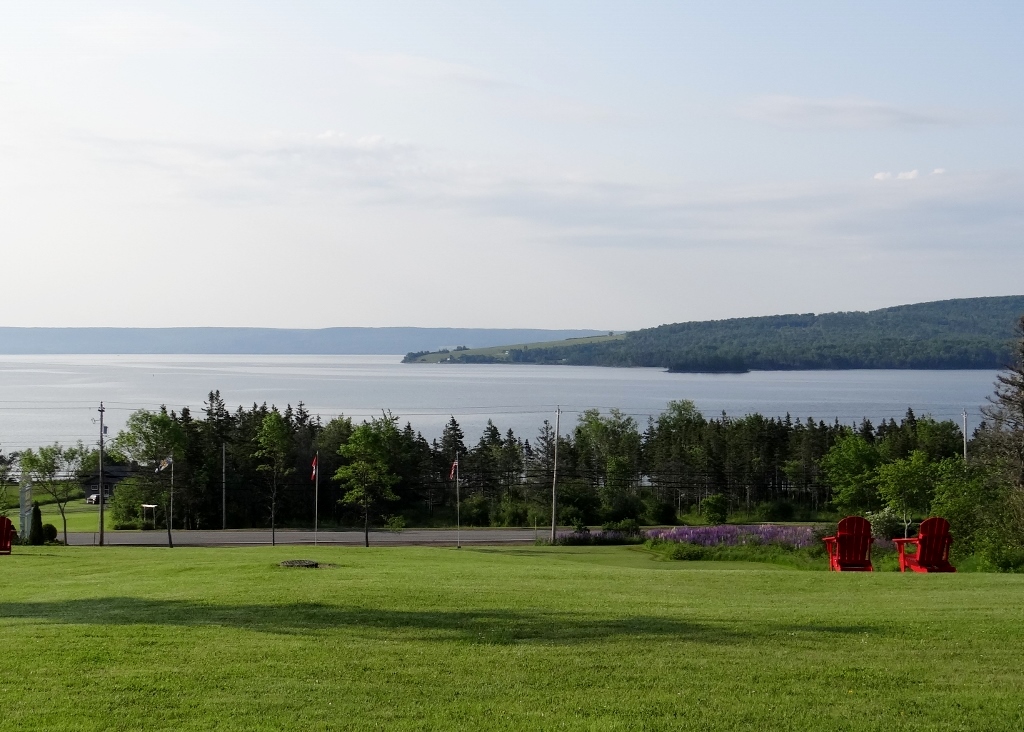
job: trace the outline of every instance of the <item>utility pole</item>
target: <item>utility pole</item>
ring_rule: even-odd
[[[222,530],[226,530],[226,443],[222,442]]]
[[[557,538],[557,489],[558,445],[560,429],[560,407],[556,407],[556,420],[554,440],[553,471],[552,494],[552,506],[551,527],[550,542],[555,545]]]
[[[967,460],[967,421],[968,413],[965,407],[962,413],[963,421],[963,458],[966,463]]]
[[[99,407],[99,449],[98,472],[99,502],[99,545],[104,546],[104,515],[105,495],[103,473],[103,459],[104,437],[105,430],[104,423],[104,414],[105,410],[102,401]]]

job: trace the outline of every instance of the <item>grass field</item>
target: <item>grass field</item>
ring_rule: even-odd
[[[515,349],[546,348],[604,342],[624,339],[625,333],[617,334],[582,337],[553,341],[516,344],[479,348],[473,348],[460,351],[444,352],[433,352],[419,357],[413,362],[420,363],[436,363],[446,360],[451,356],[455,357],[470,356],[486,356],[505,361],[509,350]]]
[[[635,547],[483,548],[314,548],[194,549],[18,547],[12,557],[0,557],[0,639],[0,725],[5,729],[325,730],[330,729],[873,729],[1021,729],[1024,725],[1024,577],[1008,575],[831,574],[740,563],[667,562]],[[320,570],[282,569],[276,563],[287,558],[314,558],[337,566]]]
[[[67,531],[72,532],[98,532],[98,519],[99,509],[98,505],[90,505],[82,498],[68,503],[66,510],[68,524]],[[40,507],[43,523],[52,523],[60,533],[63,527],[59,510],[55,504],[45,504]],[[108,506],[106,516],[106,529],[111,529],[112,524]],[[63,539],[61,534],[58,538]]]

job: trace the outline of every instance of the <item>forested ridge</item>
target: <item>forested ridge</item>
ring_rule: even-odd
[[[892,307],[868,312],[840,312],[821,314],[796,314],[671,324],[630,332],[618,340],[510,349],[499,357],[452,353],[450,362],[504,361],[547,364],[662,367],[678,372],[742,372],[750,370],[879,369],[996,369],[1006,365],[1011,356],[1015,322],[1024,312],[1024,295],[949,300]]]

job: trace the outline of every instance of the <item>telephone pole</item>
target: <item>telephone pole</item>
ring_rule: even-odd
[[[554,439],[553,470],[552,495],[552,507],[551,528],[550,541],[553,546],[557,539],[557,489],[558,445],[560,429],[560,407],[556,407],[556,421]]]
[[[967,421],[968,413],[965,407],[962,413],[963,421],[963,458],[966,463],[967,460]]]
[[[99,502],[99,545],[104,546],[104,515],[105,495],[103,473],[103,459],[104,437],[105,430],[104,423],[104,414],[105,410],[102,401],[99,407],[99,449],[98,472]]]
[[[226,443],[222,442],[222,530],[226,530]]]

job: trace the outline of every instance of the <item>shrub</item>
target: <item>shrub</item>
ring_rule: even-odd
[[[461,524],[468,526],[487,526],[490,524],[489,515],[489,504],[485,497],[481,495],[474,495],[463,500],[461,506]]]
[[[504,496],[495,508],[491,516],[491,525],[495,526],[514,527],[527,525],[528,519],[528,508],[526,504],[520,501],[515,500],[508,496]]]
[[[904,536],[904,525],[901,519],[892,509],[888,507],[873,513],[869,511],[866,515],[871,525],[872,536],[876,538],[889,540]]]
[[[54,524],[48,523],[42,526],[42,531],[44,539],[44,542],[52,542],[56,541],[58,534],[58,529]]]
[[[787,501],[774,501],[772,502],[762,503],[758,508],[758,515],[762,520],[772,522],[785,522],[794,521],[796,514],[795,506]]]
[[[704,559],[706,554],[705,548],[695,544],[687,543],[679,543],[671,548],[668,553],[668,557],[674,560],[697,561]]]
[[[404,516],[400,515],[393,515],[384,517],[384,522],[385,528],[389,531],[397,533],[402,531],[406,526],[406,520]]]
[[[117,489],[109,500],[109,507],[111,514],[111,520],[115,529],[142,529],[143,519],[141,505],[147,502],[148,494],[140,479],[136,477],[129,477],[118,484]]]
[[[615,532],[620,533],[626,536],[640,536],[640,527],[637,521],[633,519],[625,519],[621,521],[605,523],[602,528],[602,532]]]
[[[38,502],[34,502],[32,512],[29,536],[29,544],[36,546],[43,545],[45,540],[42,523],[41,512]]]
[[[610,502],[604,505],[602,509],[603,518],[607,521],[638,520],[644,511],[644,505],[641,499],[637,496],[624,493],[619,493],[611,497]]]
[[[704,499],[701,506],[701,512],[709,524],[721,524],[725,522],[727,518],[728,508],[728,499],[723,494],[713,494]]]
[[[657,501],[652,497],[644,502],[645,509],[643,516],[646,523],[657,525],[672,525],[677,523],[676,510],[674,504],[670,502]]]
[[[559,523],[563,525],[585,526],[585,517],[582,511],[575,506],[569,505],[558,508]]]

